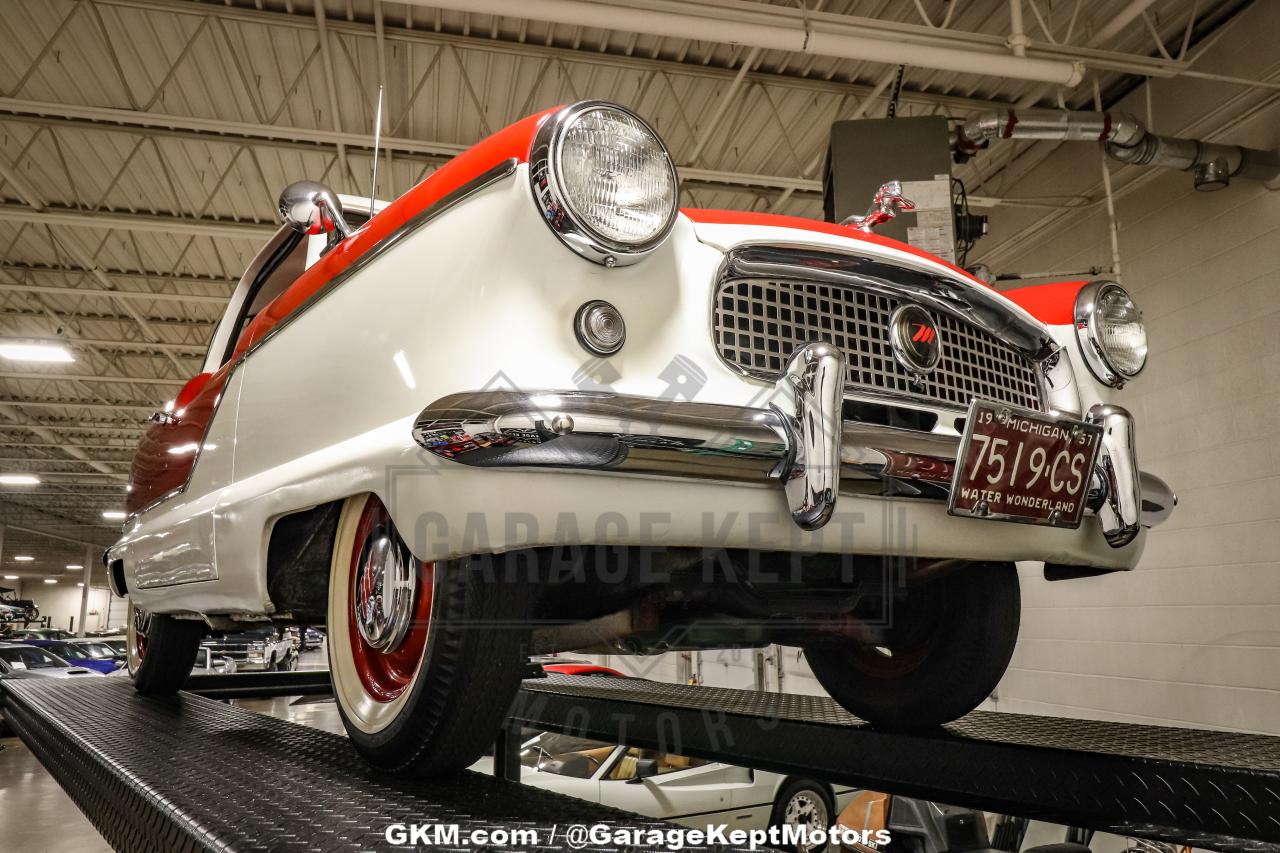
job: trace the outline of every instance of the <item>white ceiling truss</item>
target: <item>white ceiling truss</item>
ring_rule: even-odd
[[[274,198],[283,185],[303,177],[327,182],[340,192],[367,194],[377,87],[386,86],[379,195],[400,193],[475,141],[540,108],[596,97],[627,103],[653,122],[680,163],[684,204],[820,216],[820,172],[830,124],[835,119],[882,116],[897,87],[898,64],[753,45],[595,28],[521,17],[519,0],[444,5],[495,10],[498,14],[451,11],[417,0],[8,0],[0,25],[0,288],[0,337],[60,338],[78,359],[66,367],[0,363],[0,471],[38,471],[42,486],[0,493],[0,523],[55,534],[77,542],[109,543],[113,533],[100,512],[121,506],[130,453],[146,418],[196,372],[210,333],[241,271],[274,226]],[[1206,76],[1194,64],[1200,50],[1247,4],[1241,0],[730,0],[631,0],[624,8],[660,15],[696,14],[727,27],[775,23],[779,36],[830,34],[902,45],[905,67],[897,100],[898,114],[966,117],[997,104],[1090,107],[1095,80],[1105,102],[1147,77],[1204,76],[1231,90],[1280,89],[1276,82]],[[930,68],[929,50],[1027,58],[1057,67],[1079,62],[1085,83],[1069,88],[1012,76]],[[1007,177],[1044,143],[1013,145],[960,169],[974,195],[1011,190]]]

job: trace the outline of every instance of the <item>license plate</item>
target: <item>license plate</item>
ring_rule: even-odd
[[[970,407],[947,510],[951,515],[1071,528],[1080,526],[1091,477],[1102,436],[1099,426],[1072,419],[1025,410],[986,400],[974,400]]]

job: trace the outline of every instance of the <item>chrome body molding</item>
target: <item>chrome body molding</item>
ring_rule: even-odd
[[[739,485],[782,487],[795,523],[804,530],[817,530],[830,518],[837,496],[912,498],[947,503],[962,437],[839,420],[840,358],[822,344],[801,349],[777,383],[772,404],[762,408],[667,400],[578,390],[537,392],[485,391],[449,395],[423,409],[411,430],[417,444],[448,462],[476,468],[574,470],[621,475],[706,480]],[[1165,520],[1176,502],[1166,484],[1150,474],[1139,474],[1133,452],[1131,417],[1119,407],[1096,407],[1089,417],[1105,429],[1087,511],[1096,517],[1106,542],[1115,549],[1134,541],[1140,526],[1154,526]]]
[[[360,272],[400,244],[408,236],[475,193],[514,173],[519,163],[514,157],[502,161],[424,208],[362,254],[347,267],[333,277],[308,300],[283,318],[240,356],[237,365],[263,346],[334,289]]]

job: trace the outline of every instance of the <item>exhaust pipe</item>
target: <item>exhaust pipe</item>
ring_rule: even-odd
[[[984,113],[960,126],[955,133],[954,149],[962,161],[986,147],[991,139],[1018,139],[1104,142],[1107,154],[1115,160],[1132,165],[1147,165],[1193,172],[1195,190],[1213,191],[1225,188],[1234,177],[1263,181],[1269,189],[1280,189],[1280,152],[1153,134],[1135,117],[1129,113],[1104,111],[1008,110]]]

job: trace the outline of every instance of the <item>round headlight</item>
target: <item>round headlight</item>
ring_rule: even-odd
[[[677,212],[677,178],[671,157],[657,134],[640,118],[623,107],[604,102],[584,102],[564,108],[544,122],[534,140],[530,158],[530,174],[534,195],[549,226],[565,243],[588,259],[609,266],[633,263],[658,246],[671,231]]]
[[[1114,282],[1100,281],[1086,286],[1078,294],[1075,307],[1075,321],[1077,336],[1088,366],[1097,378],[1107,384],[1117,388],[1140,373],[1146,363],[1148,351],[1147,336],[1141,313],[1127,292]]]

